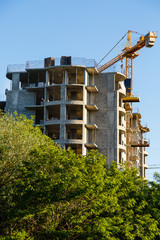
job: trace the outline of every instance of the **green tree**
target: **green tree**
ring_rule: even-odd
[[[77,155],[71,150],[65,150],[54,144],[51,139],[43,135],[39,127],[33,127],[33,119],[28,120],[23,116],[18,116],[2,115],[0,119],[0,200],[0,239],[33,239],[37,240],[62,239],[89,239],[106,239],[110,240],[119,239],[138,239],[146,240],[159,238],[159,218],[154,215],[154,211],[150,204],[150,198],[152,187],[150,187],[139,177],[135,169],[128,169],[124,166],[120,171],[114,162],[110,168],[107,167],[105,157],[96,151],[89,152],[87,156]]]
[[[157,220],[158,224],[158,228],[160,229],[160,174],[155,172],[154,177],[156,181],[149,182],[149,187],[147,188],[146,189],[145,193],[147,202],[148,204],[148,213],[151,214],[154,219]],[[159,240],[160,238],[160,236],[156,236],[158,237],[155,239]]]

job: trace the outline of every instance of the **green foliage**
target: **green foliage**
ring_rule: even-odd
[[[25,239],[29,240],[33,240],[35,239],[28,236],[30,235],[23,230],[22,232],[18,231],[14,231],[10,236],[1,237],[0,235],[0,240],[27,240]]]
[[[77,155],[71,150],[63,150],[59,146],[55,145],[51,139],[43,135],[39,127],[33,127],[33,119],[27,121],[26,117],[15,114],[14,118],[9,115],[2,115],[0,118],[0,233],[1,239],[28,239],[33,240],[68,239],[85,239],[89,240],[104,239],[113,240],[118,239],[141,240],[159,239],[160,233],[160,213],[159,206],[160,204],[159,183],[153,183],[148,186],[137,174],[136,169],[128,169],[124,166],[120,171],[114,162],[111,167],[107,167],[105,157],[96,151],[89,152],[87,156]]]

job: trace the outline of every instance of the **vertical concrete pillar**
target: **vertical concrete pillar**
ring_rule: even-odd
[[[92,85],[96,85],[95,84],[94,72],[92,75]]]
[[[68,84],[68,70],[65,70],[65,72],[64,79],[65,77],[64,82],[66,84]]]
[[[87,141],[87,130],[85,126],[86,123],[87,125],[87,108],[86,110],[85,106],[87,103],[87,90],[85,89],[85,85],[86,86],[88,81],[88,77],[86,69],[84,69],[84,79],[83,94],[83,122],[82,137],[82,154],[85,155],[86,155],[87,151],[86,150],[85,144]]]
[[[60,135],[61,147],[65,147],[65,143],[64,143],[66,136],[65,122],[66,120],[66,103],[65,105],[66,97],[66,86],[62,84],[61,87],[61,98],[60,113]]]
[[[144,167],[144,147],[142,147],[141,152],[142,150],[141,157],[141,161],[143,161],[139,164],[141,164],[141,170],[142,168],[141,172],[141,176],[144,177],[145,177],[145,173],[144,170],[145,172]],[[141,136],[142,138],[143,139],[143,136]],[[145,140],[141,140],[143,141]]]
[[[50,78],[49,80],[49,73],[50,72],[46,71],[46,86],[50,85],[49,82]]]
[[[49,73],[50,72],[46,71],[46,78],[45,87],[49,85],[50,85],[49,80]],[[49,92],[47,91],[47,87],[46,90],[46,99],[45,99],[47,103],[49,99]]]
[[[43,131],[43,133],[46,134],[46,128],[45,124],[47,119],[47,111],[46,107],[47,99],[47,92],[48,78],[48,71],[46,71],[46,82],[44,86],[44,120],[43,118],[44,123],[43,128],[44,126]]]
[[[21,73],[13,73],[12,76],[12,90],[19,90],[20,74]]]

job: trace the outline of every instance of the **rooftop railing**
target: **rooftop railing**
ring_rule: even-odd
[[[44,60],[36,60],[34,61],[26,61],[26,64],[12,64],[8,65],[7,69],[7,73],[20,72],[24,72],[28,69],[43,69],[44,67]],[[93,59],[87,59],[83,58],[73,57],[71,61],[72,66],[73,65],[89,67],[95,67],[96,65],[96,61]],[[61,58],[55,58],[55,66],[60,66]]]

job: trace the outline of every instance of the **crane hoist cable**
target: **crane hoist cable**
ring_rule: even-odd
[[[97,67],[107,56],[107,54],[108,56],[110,52],[122,41],[127,34],[128,32],[117,42],[117,44],[104,56],[96,66]]]

